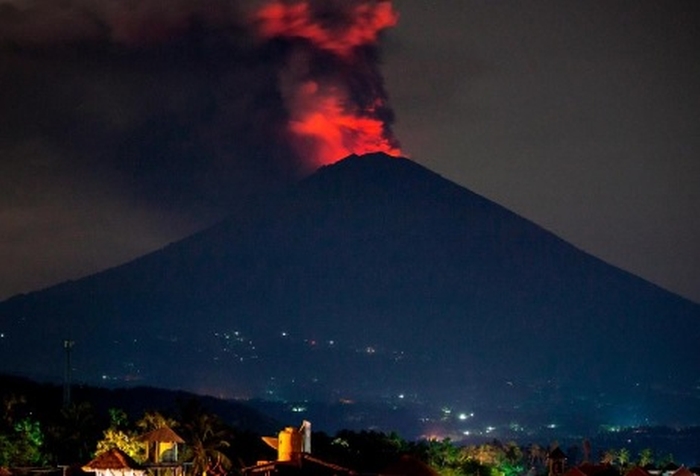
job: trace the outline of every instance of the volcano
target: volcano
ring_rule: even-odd
[[[63,377],[63,340],[73,340],[73,379],[90,383],[147,385],[220,395],[284,399],[390,399],[398,395],[418,401],[512,408],[532,406],[605,408],[612,400],[647,421],[692,423],[697,416],[700,349],[700,307],[581,251],[539,226],[409,160],[377,153],[350,157],[320,170],[281,193],[242,200],[223,223],[111,270],[0,302],[0,371],[47,379]]]

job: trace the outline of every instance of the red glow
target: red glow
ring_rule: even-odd
[[[317,165],[331,163],[352,154],[362,154],[379,151],[396,156],[401,155],[401,151],[385,136],[384,123],[371,115],[373,111],[359,111],[349,108],[343,94],[335,88],[328,88],[324,91],[317,87],[298,88],[296,93],[306,97],[298,97],[296,102],[308,105],[293,112],[289,125],[289,129],[297,140],[297,146],[306,152],[312,154],[311,160]]]
[[[276,1],[262,8],[257,15],[261,35],[266,38],[281,37],[307,39],[319,48],[341,56],[350,56],[354,48],[363,45],[376,43],[379,32],[396,24],[399,18],[388,1],[353,5],[349,13],[352,21],[333,28],[322,24],[314,17],[309,3],[301,2],[290,4]]]
[[[381,86],[370,94],[378,96],[362,104],[350,100],[350,79],[339,73],[316,78],[310,72],[309,61],[320,51],[330,55],[341,65],[356,76],[367,70],[365,60],[355,54],[358,47],[377,44],[379,32],[396,24],[398,17],[388,1],[338,4],[342,11],[336,12],[339,18],[332,22],[319,19],[308,1],[289,3],[274,1],[257,12],[257,23],[260,34],[266,39],[277,38],[298,39],[304,41],[307,54],[299,53],[289,58],[289,66],[280,77],[280,84],[289,116],[288,129],[297,152],[314,166],[332,163],[349,155],[381,152],[400,157],[401,151],[388,126],[377,113],[385,106]],[[369,82],[374,81],[373,77],[367,76]]]

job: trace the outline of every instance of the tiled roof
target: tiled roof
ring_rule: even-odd
[[[684,466],[681,466],[678,470],[673,473],[672,476],[694,476],[694,473]]]
[[[90,462],[83,466],[82,470],[89,471],[112,469],[141,469],[142,467],[132,458],[122,451],[115,448],[102,453],[98,455]]]
[[[168,426],[164,426],[159,428],[145,434],[139,436],[138,440],[145,442],[167,442],[184,443],[184,440],[178,435]]]

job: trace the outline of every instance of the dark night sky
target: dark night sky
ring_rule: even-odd
[[[697,60],[700,15],[695,1],[546,1],[394,0],[400,23],[383,36],[380,66],[396,119],[394,130],[406,153],[423,165],[523,215],[600,258],[700,303],[700,64]],[[308,170],[280,143],[280,93],[275,90],[280,71],[288,67],[277,44],[262,45],[251,36],[245,11],[235,3],[251,7],[253,2],[177,0],[164,13],[155,1],[138,2],[134,7],[106,0],[32,1],[0,0],[0,299],[101,270],[153,250],[215,221],[240,194],[275,189]]]

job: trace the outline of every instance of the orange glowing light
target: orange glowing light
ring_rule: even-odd
[[[382,87],[370,89],[374,97],[361,103],[351,100],[351,79],[342,73],[314,78],[306,62],[310,56],[298,55],[289,63],[296,62],[281,74],[280,83],[289,116],[287,127],[293,145],[299,154],[314,166],[332,163],[349,155],[382,152],[395,156],[402,155],[398,142],[394,139],[389,126],[378,111],[385,109]],[[307,0],[292,3],[276,0],[257,11],[256,22],[260,35],[265,39],[282,38],[302,41],[306,48],[329,55],[341,66],[338,70],[356,75],[369,74],[368,82],[372,83],[375,79],[361,57],[354,54],[359,47],[376,44],[381,31],[396,24],[398,17],[389,1],[372,1],[339,7],[342,11],[337,22],[324,20]]]
[[[331,88],[327,91],[322,91],[317,88],[299,88],[298,93],[313,91],[313,97],[308,97],[298,100],[310,106],[292,115],[289,125],[290,130],[300,142],[310,146],[305,149],[313,154],[310,158],[317,166],[333,162],[352,154],[363,154],[377,151],[400,157],[402,151],[386,137],[384,122],[371,116],[371,111],[348,110],[348,106],[341,93],[335,88]]]

